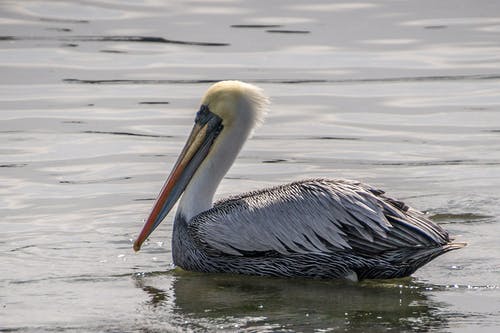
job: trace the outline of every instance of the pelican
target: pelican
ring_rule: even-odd
[[[383,191],[361,182],[341,179],[309,179],[238,195],[213,203],[213,197],[220,182],[235,160],[244,143],[255,128],[262,123],[270,102],[261,89],[253,85],[237,81],[221,81],[211,86],[204,95],[188,140],[155,202],[151,212],[134,244],[134,250],[139,251],[143,243],[167,215],[182,195],[174,220],[172,242],[172,257],[175,265],[189,271],[234,273],[266,276],[346,279],[356,281],[363,279],[383,279],[409,276],[422,266],[443,253],[463,247],[465,243],[454,243],[445,230],[431,221],[422,213],[386,195]]]

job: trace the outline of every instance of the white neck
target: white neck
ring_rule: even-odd
[[[235,160],[240,150],[250,134],[254,124],[253,120],[240,117],[240,118],[225,126],[218,137],[215,141],[210,152],[200,166],[186,188],[178,207],[177,215],[181,214],[188,223],[195,216],[213,207],[213,198],[217,188],[225,175]],[[241,114],[249,114],[244,112]]]

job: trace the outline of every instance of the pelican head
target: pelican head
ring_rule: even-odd
[[[139,251],[142,244],[164,219],[182,195],[177,215],[181,214],[187,222],[197,214],[212,207],[213,196],[218,185],[234,161],[244,143],[254,128],[262,122],[269,103],[267,98],[261,89],[253,85],[238,81],[221,81],[211,86],[207,91],[202,99],[200,108],[196,115],[194,127],[179,157],[158,196],[151,212],[140,234],[134,244],[134,250]]]

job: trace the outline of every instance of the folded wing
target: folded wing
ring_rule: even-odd
[[[216,203],[213,208],[194,217],[189,224],[189,231],[194,240],[207,251],[228,255],[244,256],[257,255],[267,252],[275,252],[285,255],[293,253],[331,253],[335,251],[353,251],[362,255],[374,255],[400,248],[423,248],[440,246],[449,242],[448,234],[421,213],[408,207],[403,203],[386,197],[382,191],[356,181],[315,179],[290,184],[238,196]]]

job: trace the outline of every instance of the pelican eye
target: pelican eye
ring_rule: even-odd
[[[209,117],[209,116],[211,113],[207,105],[201,105],[200,109],[199,110],[196,114],[195,122],[199,124],[203,124],[206,123],[206,122]]]
[[[218,115],[210,111],[209,107],[206,105],[201,105],[200,110],[196,113],[195,123],[201,126],[208,124],[211,129],[216,128],[221,124],[222,120]]]

